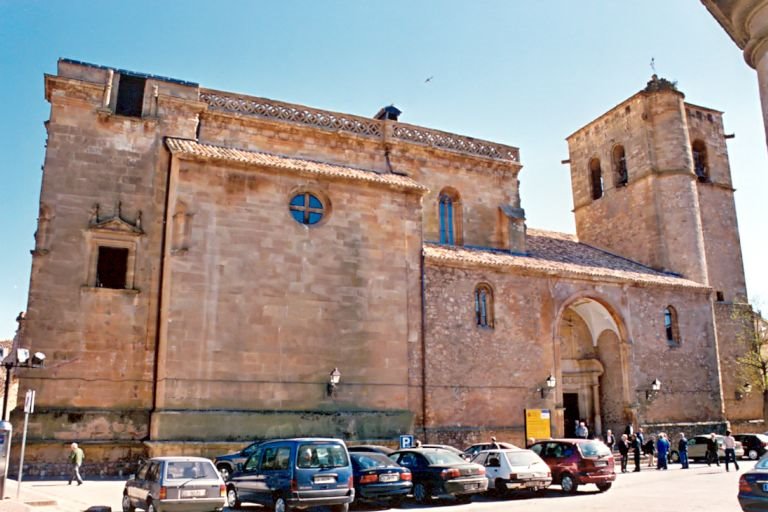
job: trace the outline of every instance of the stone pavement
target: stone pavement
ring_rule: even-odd
[[[0,502],[0,512],[78,512],[87,510],[91,507],[108,506],[115,512],[122,511],[120,500],[125,480],[86,480],[82,487],[75,484],[69,486],[65,480],[34,480],[22,482],[18,500],[17,497],[17,481],[9,479],[6,488],[5,499]]]

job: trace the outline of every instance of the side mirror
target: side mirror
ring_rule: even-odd
[[[237,463],[236,466],[236,471],[238,472],[242,472],[243,470],[243,464],[241,463]]]

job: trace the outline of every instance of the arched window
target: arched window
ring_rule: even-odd
[[[599,159],[598,158],[591,159],[589,164],[592,198],[594,200],[601,198],[603,194],[603,181],[601,168]]]
[[[476,325],[480,327],[484,327],[493,328],[493,292],[491,288],[488,284],[479,284],[475,289],[475,303]]]
[[[461,243],[461,206],[458,193],[452,189],[444,189],[439,196],[439,214],[440,244],[457,245]]]
[[[703,141],[699,140],[695,140],[692,144],[692,150],[695,173],[699,180],[703,182],[709,181],[709,173],[707,157],[707,148]]]
[[[615,180],[615,187],[622,187],[627,185],[628,181],[628,172],[627,168],[625,150],[622,145],[616,145],[613,150],[613,164]]]
[[[676,346],[680,344],[680,340],[678,322],[678,317],[675,308],[671,306],[667,306],[664,311],[664,323],[667,343],[671,346]]]

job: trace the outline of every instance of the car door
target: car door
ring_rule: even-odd
[[[260,465],[263,453],[262,447],[260,447],[245,461],[240,470],[235,472],[229,480],[235,485],[239,497],[242,502],[252,502],[259,503],[259,496],[263,494],[263,490],[266,486],[266,482],[263,476],[260,472]]]
[[[504,475],[502,464],[503,454],[496,450],[492,450],[487,452],[481,452],[472,462],[481,464],[485,467],[486,475],[489,481],[489,488],[495,488],[495,483],[498,478],[508,479],[508,474]]]
[[[688,455],[691,460],[704,458],[706,456],[706,452],[707,440],[703,438],[698,437],[694,437],[688,441]]]
[[[142,508],[146,506],[146,493],[147,495],[146,477],[150,466],[150,462],[146,462],[141,464],[136,474],[135,478],[130,481],[126,487],[126,491],[134,506]]]
[[[163,473],[163,463],[156,461],[151,462],[147,472],[146,478],[142,487],[145,491],[143,501],[145,509],[149,498],[158,499],[161,485],[160,481]]]
[[[263,487],[258,487],[257,492],[260,494],[257,500],[260,503],[271,506],[275,496],[280,496],[285,498],[287,493],[291,492],[291,469],[292,461],[290,445],[274,445],[264,449],[260,474],[263,475],[265,484]]]

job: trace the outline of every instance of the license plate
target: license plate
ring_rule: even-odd
[[[395,474],[383,474],[379,476],[379,481],[382,482],[393,482],[398,480],[399,479],[399,475]]]
[[[480,484],[474,483],[472,484],[465,484],[464,487],[465,490],[471,490],[478,489],[480,486]]]
[[[328,484],[333,483],[335,482],[335,478],[330,476],[319,476],[314,478],[314,482],[317,484]]]
[[[607,466],[607,462],[605,461],[596,461],[595,464],[596,467],[603,467]]]
[[[527,479],[533,477],[533,474],[527,473],[518,473],[518,479],[522,480],[523,479]]]
[[[183,498],[192,497],[202,497],[206,495],[206,490],[204,489],[195,489],[193,490],[181,490],[180,496]]]

